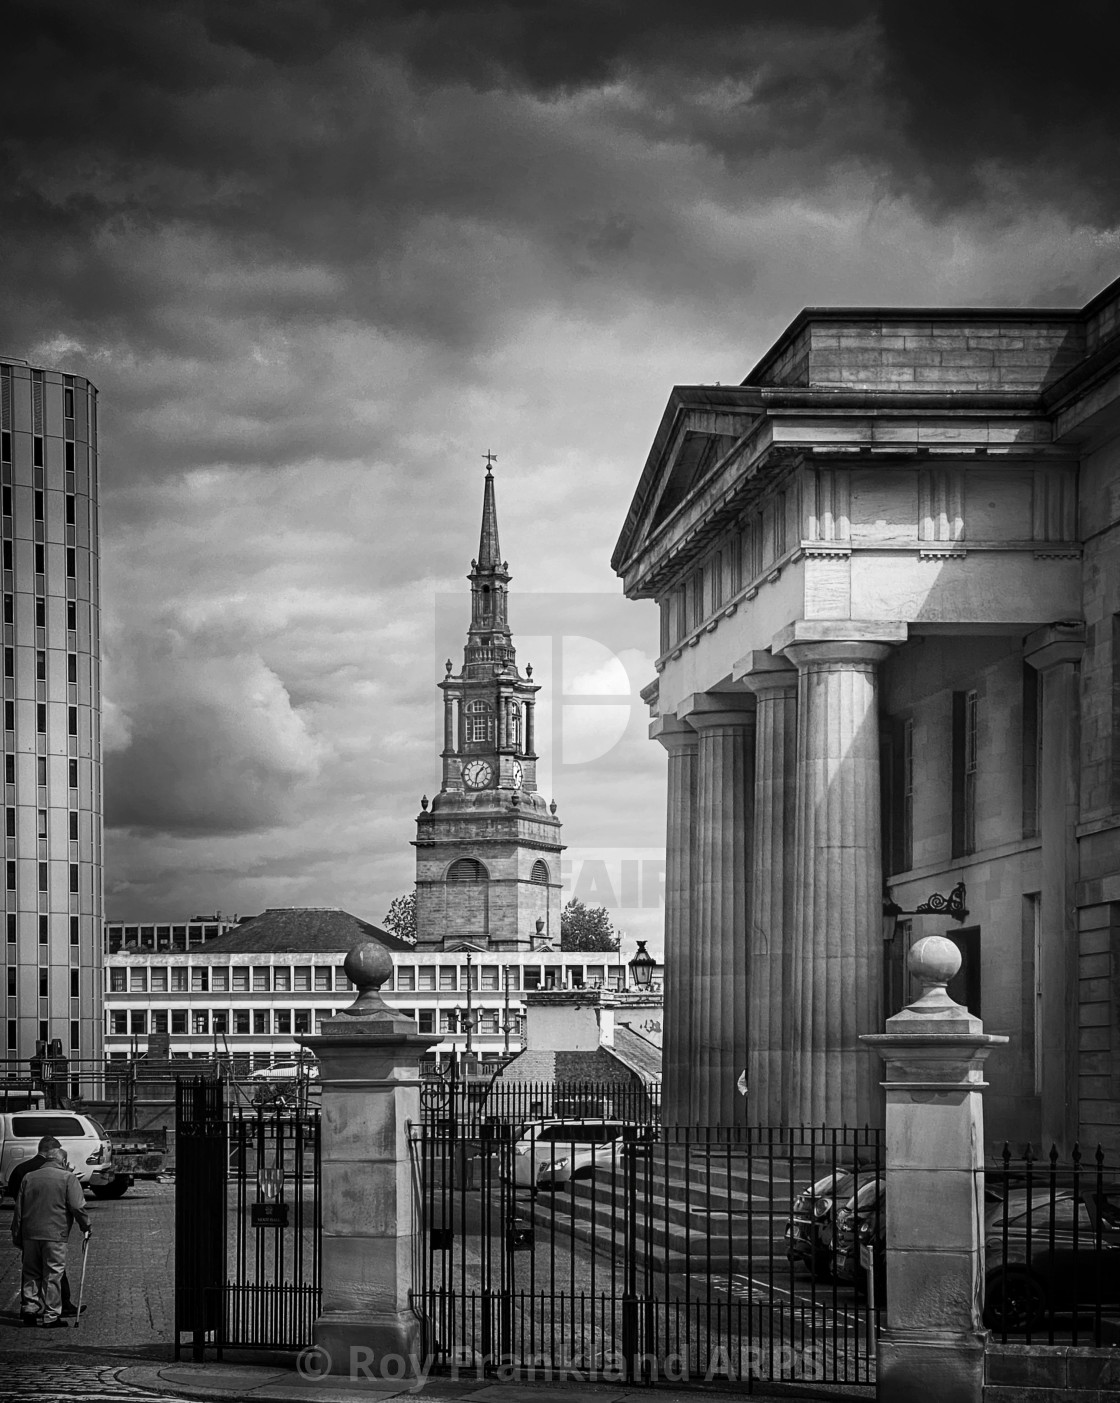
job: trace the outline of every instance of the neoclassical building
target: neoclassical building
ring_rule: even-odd
[[[533,682],[531,665],[519,671],[508,618],[509,569],[501,557],[493,475],[488,466],[485,482],[479,554],[470,566],[471,614],[462,667],[456,674],[449,658],[440,686],[444,699],[444,738],[441,789],[428,806],[426,796],[416,822],[416,928],[419,947],[444,947],[465,942],[479,949],[518,950],[560,939],[562,823],[537,789],[534,708],[539,685]]]
[[[1120,283],[1082,307],[1052,310],[805,309],[740,385],[676,387],[654,440],[612,562],[629,597],[660,602],[661,634],[650,731],[668,752],[665,1118],[700,1124],[861,1124],[881,1121],[880,1068],[858,1040],[905,1000],[905,948],[919,934],[948,933],[964,959],[954,992],[1011,1044],[987,1064],[989,1141],[1120,1142],[1120,548]],[[957,919],[935,908],[957,889]]]

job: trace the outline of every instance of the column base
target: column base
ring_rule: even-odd
[[[425,1371],[425,1342],[422,1322],[412,1309],[393,1312],[337,1311],[322,1315],[314,1322],[313,1333],[314,1345],[325,1356],[320,1363],[321,1373],[361,1380],[415,1379]]]
[[[880,1332],[877,1355],[878,1385],[877,1397],[880,1403],[982,1403],[984,1374],[984,1336],[972,1333],[921,1337],[885,1329]]]

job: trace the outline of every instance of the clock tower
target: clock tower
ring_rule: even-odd
[[[562,845],[555,803],[547,804],[537,790],[534,709],[539,685],[533,682],[531,665],[519,672],[508,620],[508,569],[500,554],[494,481],[488,454],[479,553],[470,570],[471,614],[461,671],[455,673],[450,659],[439,685],[445,702],[441,790],[417,817],[416,929],[418,946],[445,948],[465,942],[496,950],[526,949],[550,939],[559,943]]]

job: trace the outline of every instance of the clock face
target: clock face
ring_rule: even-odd
[[[475,759],[468,762],[463,768],[463,778],[467,787],[474,790],[478,790],[488,787],[493,781],[493,770],[489,762],[484,759]]]
[[[514,761],[511,771],[511,778],[513,789],[520,789],[523,781],[523,770],[520,762]]]

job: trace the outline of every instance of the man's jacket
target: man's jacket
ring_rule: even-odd
[[[83,1232],[90,1229],[90,1221],[84,1207],[84,1194],[79,1180],[73,1172],[52,1162],[23,1177],[20,1185],[12,1223],[12,1237],[17,1247],[27,1240],[63,1242],[67,1239],[73,1221],[77,1221]]]
[[[49,1162],[43,1154],[38,1154],[32,1158],[19,1162],[12,1170],[9,1176],[7,1187],[7,1191],[14,1200],[18,1200],[20,1183],[25,1175],[42,1167]]]

